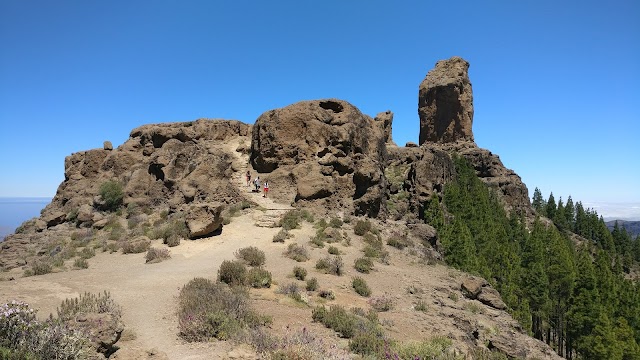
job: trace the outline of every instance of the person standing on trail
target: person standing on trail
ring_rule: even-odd
[[[264,190],[263,198],[264,196],[266,199],[269,189],[268,180],[265,180],[263,188]]]
[[[248,187],[250,186],[251,174],[249,170],[247,170],[246,177],[246,182]]]
[[[254,181],[255,191],[255,192],[259,192],[260,186],[260,179],[258,175]]]

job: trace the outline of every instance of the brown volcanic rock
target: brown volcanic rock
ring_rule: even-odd
[[[377,216],[384,205],[385,180],[383,171],[386,136],[390,137],[390,130],[385,136],[385,124],[391,125],[391,112],[377,121],[361,113],[356,107],[345,101],[333,99],[300,102],[283,108],[265,112],[257,119],[253,129],[250,161],[254,169],[261,173],[261,179],[268,179],[272,186],[276,186],[281,200],[294,201],[304,206],[309,205],[328,210],[338,209],[359,215]]]
[[[65,180],[60,184],[52,202],[45,207],[40,218],[25,227],[25,234],[9,235],[3,243],[4,248],[0,253],[0,265],[8,269],[20,266],[19,260],[32,250],[42,248],[57,228],[68,236],[77,226],[101,228],[109,223],[109,214],[101,209],[103,202],[99,195],[100,184],[113,179],[124,187],[124,206],[138,206],[159,210],[167,210],[171,213],[182,213],[182,218],[189,218],[193,237],[205,236],[220,228],[221,219],[219,213],[221,205],[239,202],[244,198],[232,181],[235,157],[226,142],[247,138],[251,126],[237,121],[200,119],[192,122],[145,125],[133,130],[128,141],[114,150],[96,149],[74,153],[65,159]],[[213,202],[220,204],[209,211],[198,212],[192,211]]]
[[[435,68],[430,71],[419,87],[418,111],[420,119],[420,126],[419,145],[428,142],[446,143],[460,140],[473,141],[472,125],[473,119],[473,102],[472,87],[468,75],[469,63],[460,57],[453,57],[447,60],[437,61]]]

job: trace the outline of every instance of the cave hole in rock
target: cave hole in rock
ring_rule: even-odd
[[[155,176],[156,180],[159,180],[164,181],[165,177],[165,175],[162,169],[164,165],[160,164],[150,164],[148,169],[148,173],[154,176]]]
[[[324,109],[333,111],[334,113],[338,113],[342,112],[344,108],[343,107],[340,103],[333,101],[323,101],[319,103],[319,106]]]
[[[165,142],[169,140],[169,137],[163,135],[161,134],[155,133],[151,136],[151,140],[153,144],[154,148],[160,148]]]

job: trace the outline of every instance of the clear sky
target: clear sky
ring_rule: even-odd
[[[469,60],[475,107],[474,132],[477,144],[499,154],[504,164],[518,173],[532,192],[537,185],[546,198],[551,190],[556,198],[570,196],[585,203],[640,203],[640,2],[634,1],[354,1],[58,1],[0,0],[0,196],[53,196],[63,177],[65,156],[78,151],[101,147],[104,139],[120,146],[133,128],[146,123],[185,121],[202,117],[236,119],[252,124],[262,112],[303,100],[333,97],[347,100],[371,116],[388,109],[394,111],[393,137],[397,144],[418,140],[419,122],[417,111],[418,85],[437,60],[457,55]]]

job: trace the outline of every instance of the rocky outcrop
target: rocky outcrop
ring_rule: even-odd
[[[388,110],[384,112],[378,113],[374,119],[382,127],[383,139],[385,143],[391,145],[395,145],[392,139],[392,134],[393,112]]]
[[[376,217],[384,210],[385,182],[383,169],[385,156],[385,142],[391,137],[390,130],[385,136],[385,123],[391,126],[391,113],[386,113],[377,121],[361,113],[356,107],[345,101],[333,99],[300,102],[280,109],[267,111],[257,119],[253,128],[250,160],[254,169],[261,173],[261,178],[265,179],[278,188],[278,199],[284,202],[294,201],[302,206],[311,206],[320,209],[340,209],[346,213]]]
[[[500,310],[504,310],[508,308],[501,298],[499,293],[487,283],[484,279],[476,277],[468,277],[461,282],[461,289],[466,298],[473,300],[477,300],[488,306]]]
[[[472,125],[473,119],[473,102],[472,87],[468,75],[469,63],[460,57],[453,57],[447,60],[437,61],[435,68],[430,71],[419,87],[418,111],[420,119],[419,145],[427,142],[446,143],[460,141],[473,141]]]

